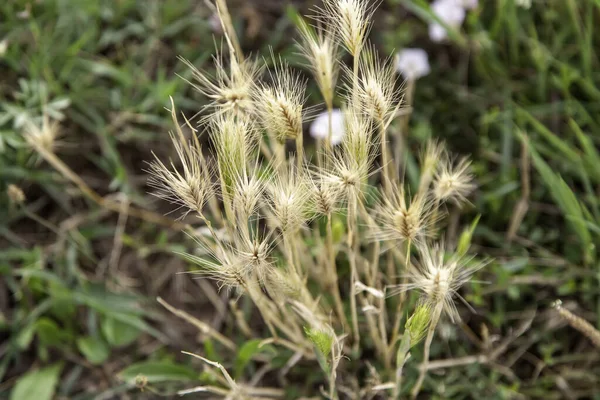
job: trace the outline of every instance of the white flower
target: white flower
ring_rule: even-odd
[[[431,4],[431,9],[438,18],[451,28],[459,28],[463,22],[465,17],[465,10],[457,0],[436,0]],[[429,27],[429,35],[432,40],[438,42],[444,40],[447,36],[446,29],[441,25],[437,23],[432,23]]]
[[[406,80],[415,80],[420,78],[429,74],[431,70],[428,60],[428,55],[423,49],[413,48],[407,48],[400,51],[396,56],[396,68],[399,73],[403,75]]]
[[[317,116],[317,117],[312,123],[310,127],[310,134],[313,138],[325,140],[328,136],[329,128],[329,116],[328,112],[323,112]],[[335,109],[332,111],[331,120],[332,135],[331,137],[332,145],[340,144],[345,134],[344,121],[343,113],[339,109]]]

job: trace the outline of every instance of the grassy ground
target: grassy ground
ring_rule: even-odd
[[[145,164],[153,150],[164,159],[171,155],[167,132],[171,127],[167,106],[171,95],[183,112],[192,116],[203,102],[177,74],[188,78],[189,72],[176,57],[180,54],[197,65],[208,65],[214,46],[209,12],[201,1],[78,1],[55,0],[42,2],[16,0],[0,3],[0,40],[8,47],[0,53],[0,352],[0,397],[18,399],[76,398],[153,397],[196,385],[202,368],[179,351],[201,352],[251,376],[270,353],[255,356],[249,341],[236,357],[221,357],[196,328],[164,312],[154,300],[159,296],[239,341],[231,317],[224,314],[228,294],[183,273],[189,266],[173,253],[195,245],[165,214],[171,209],[147,195]],[[431,358],[451,360],[434,371],[424,385],[429,394],[445,398],[599,398],[600,354],[586,338],[568,326],[550,306],[556,300],[597,327],[600,323],[600,266],[595,245],[600,231],[600,144],[599,33],[594,28],[600,20],[600,4],[593,0],[536,0],[530,10],[517,7],[512,0],[482,0],[450,42],[436,45],[427,38],[427,23],[433,18],[425,0],[387,0],[376,15],[375,42],[387,52],[404,47],[423,47],[429,54],[432,73],[417,82],[408,146],[417,149],[428,137],[444,138],[454,151],[471,155],[479,186],[470,209],[450,223],[454,233],[480,215],[473,239],[476,252],[496,259],[482,275],[488,284],[474,283],[462,293],[477,310],[460,327],[442,326],[442,341],[435,341]],[[240,3],[233,13],[247,49],[263,54],[270,45],[298,63],[293,47],[292,8],[258,0]],[[61,121],[56,151],[59,161],[48,163],[26,145],[21,134],[28,122],[40,122],[44,105],[51,117]],[[297,387],[311,393],[321,379],[310,364],[300,365],[291,378],[302,382]],[[22,188],[26,199],[21,205],[9,199],[9,184]],[[245,314],[250,305],[243,298],[237,306]],[[141,373],[149,382],[135,381]],[[306,11],[305,1],[295,5]]]

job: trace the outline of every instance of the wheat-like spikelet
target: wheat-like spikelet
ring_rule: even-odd
[[[272,214],[272,228],[278,228],[284,233],[294,233],[306,223],[313,215],[313,194],[312,190],[313,184],[310,176],[305,168],[299,168],[293,163],[289,163],[288,167],[280,171],[277,175],[273,177],[267,188],[269,208]]]
[[[320,29],[316,32],[308,25],[303,21],[300,30],[302,40],[300,47],[302,53],[308,62],[311,70],[323,97],[328,109],[333,109],[333,102],[339,69],[338,59],[339,57],[338,46],[332,34],[324,31]]]
[[[473,181],[473,176],[470,170],[470,161],[465,158],[461,158],[456,162],[448,157],[440,166],[435,176],[433,192],[436,198],[440,201],[452,202],[459,206],[463,204],[467,201],[467,197],[475,188]]]
[[[373,118],[381,128],[385,129],[391,122],[401,104],[402,98],[402,91],[397,88],[398,75],[395,69],[392,58],[382,61],[374,47],[371,47],[364,51],[359,64],[359,84],[357,90],[363,112]],[[347,70],[346,75],[350,77],[351,71]]]
[[[288,139],[295,139],[302,135],[303,107],[305,99],[305,92],[306,82],[302,80],[299,76],[291,71],[287,65],[280,61],[276,62],[274,72],[271,76],[273,82],[270,84],[261,83],[253,92],[253,98],[256,108],[264,129],[282,142]]]
[[[252,89],[255,81],[260,72],[259,64],[252,60],[239,61],[234,57],[229,60],[230,67],[228,72],[221,51],[214,56],[215,72],[215,76],[213,77],[195,67],[192,62],[182,58],[180,59],[191,69],[194,81],[189,83],[199,92],[208,98],[210,102],[202,109],[212,113],[221,114],[231,112],[238,115],[247,115],[252,112],[253,108],[252,97]]]
[[[455,253],[447,254],[442,243],[430,244],[419,246],[419,267],[412,267],[408,272],[409,282],[407,283],[388,288],[388,296],[415,289],[423,293],[423,300],[429,303],[432,308],[440,307],[450,318],[454,322],[461,321],[453,298],[458,296],[458,289],[468,281],[475,272],[487,265],[487,261],[477,261],[472,257],[465,257]]]
[[[192,211],[202,214],[202,209],[212,192],[209,169],[202,154],[202,151],[194,130],[186,118],[186,124],[191,131],[193,139],[189,142],[185,137],[178,121],[174,105],[172,105],[171,115],[176,129],[175,133],[171,132],[170,137],[181,164],[181,172],[171,162],[171,169],[166,165],[155,155],[155,160],[150,163],[150,177],[149,184],[156,190],[154,194],[161,198],[187,208],[183,216]]]
[[[392,240],[396,240],[402,242],[406,241],[419,245],[423,245],[426,239],[433,237],[436,218],[432,218],[434,211],[434,204],[427,192],[424,194],[418,193],[408,202],[404,187],[394,182],[391,187],[391,190],[384,193],[379,203],[375,208],[373,214],[379,226],[372,234],[375,239],[383,241]]]
[[[419,185],[419,193],[423,194],[427,192],[440,165],[440,161],[447,159],[447,158],[443,144],[435,140],[430,140],[427,144],[425,149],[422,153],[420,159],[421,171]]]
[[[217,157],[217,161],[222,188],[223,196],[230,198],[233,194],[233,189],[237,177],[247,175],[246,169],[251,163],[252,157],[257,145],[257,132],[255,128],[248,118],[244,117],[237,117],[231,113],[226,114],[216,115],[210,120],[209,128],[211,137]]]
[[[324,0],[324,7],[322,11],[322,19],[326,26],[335,33],[348,52],[355,57],[359,55],[365,44],[370,28],[370,19],[373,13],[374,5],[370,6],[368,1],[364,0]]]

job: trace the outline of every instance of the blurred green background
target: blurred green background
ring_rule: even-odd
[[[162,160],[172,156],[167,132],[171,129],[169,95],[185,115],[194,115],[206,101],[184,81],[192,75],[176,57],[181,56],[210,71],[215,45],[223,40],[211,12],[203,1],[113,0],[4,0],[0,10],[0,398],[31,399],[154,398],[207,381],[198,363],[180,355],[181,350],[202,352],[242,373],[257,372],[251,343],[233,359],[224,358],[194,327],[165,312],[156,302],[157,295],[239,341],[231,315],[225,315],[229,294],[184,273],[189,265],[173,253],[195,245],[180,229],[131,214],[133,207],[163,215],[173,209],[148,194],[146,164],[153,150]],[[450,235],[481,215],[473,239],[475,252],[496,259],[483,275],[488,284],[473,283],[464,295],[477,311],[460,329],[450,329],[432,349],[432,358],[458,358],[506,344],[507,350],[490,366],[466,365],[440,371],[431,390],[440,398],[599,398],[600,355],[582,335],[565,325],[550,309],[554,299],[598,327],[600,320],[599,268],[596,245],[600,231],[600,67],[597,51],[600,47],[600,3],[596,0],[534,0],[531,9],[517,5],[516,0],[481,0],[447,41],[435,43],[428,37],[428,24],[436,21],[427,0],[384,0],[376,13],[372,41],[387,55],[407,46],[426,49],[432,73],[417,81],[411,120],[407,174],[410,180],[417,151],[428,138],[443,138],[454,152],[471,156],[479,187],[461,220],[450,221]],[[271,46],[299,68],[304,68],[294,46],[296,14],[308,14],[317,1],[237,0],[229,3],[245,51],[265,55]],[[99,201],[85,193],[62,171],[54,169],[27,145],[21,133],[29,123],[41,123],[44,111],[61,125],[54,151],[58,158],[105,200]],[[315,385],[309,366],[299,367],[307,389]],[[21,189],[26,197],[22,204],[9,194],[9,184]],[[237,307],[248,314],[250,306],[243,298]],[[106,207],[105,201],[122,206],[118,211]]]

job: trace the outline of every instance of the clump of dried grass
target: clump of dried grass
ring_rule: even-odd
[[[463,205],[474,188],[468,160],[453,161],[438,142],[429,143],[421,158],[421,179],[417,192],[411,195],[398,170],[387,145],[388,131],[402,105],[402,96],[390,60],[381,60],[367,40],[373,9],[366,0],[327,0],[316,18],[321,28],[315,29],[306,23],[301,26],[301,48],[331,116],[336,98],[342,98],[346,133],[340,146],[334,150],[329,139],[319,151],[316,165],[305,156],[302,127],[305,117],[305,84],[286,64],[278,61],[268,80],[259,80],[259,63],[243,58],[223,0],[218,3],[230,58],[215,57],[216,75],[213,79],[192,65],[197,88],[212,102],[204,110],[198,131],[208,131],[214,152],[204,155],[192,128],[193,138],[187,141],[178,126],[172,137],[181,167],[168,166],[156,158],[151,165],[152,183],[160,197],[170,200],[199,216],[213,236],[197,239],[210,257],[187,256],[201,268],[198,272],[252,300],[265,324],[266,341],[288,348],[296,354],[290,366],[302,358],[317,359],[329,385],[325,395],[337,399],[339,387],[349,384],[360,387],[353,376],[343,376],[342,357],[345,352],[357,363],[363,346],[374,346],[383,370],[377,374],[388,377],[391,383],[382,385],[399,397],[403,364],[409,359],[409,350],[425,338],[425,366],[438,321],[445,312],[453,322],[460,318],[454,302],[460,288],[485,263],[447,249],[442,242],[445,203]],[[221,365],[203,360],[221,370],[227,379],[226,388],[201,387],[205,391],[242,399],[249,390],[231,379]],[[341,46],[354,58],[354,68],[343,68],[347,82],[341,94],[336,89]],[[375,207],[368,209],[365,200],[367,189],[374,186],[380,197]],[[404,293],[412,289],[422,292],[421,300],[413,309]],[[207,199],[217,197],[226,216],[214,207],[206,208]],[[351,273],[340,280],[339,263],[346,259]],[[404,315],[410,315],[401,341],[397,328]],[[423,367],[412,395],[418,394],[427,368]],[[332,221],[345,213],[346,221],[334,229]],[[288,153],[287,141],[294,141],[295,153]],[[374,162],[380,156],[383,165],[378,171]],[[410,261],[414,250],[418,255],[418,264]],[[275,396],[281,392],[265,390]],[[173,119],[178,125],[173,104]]]

